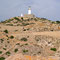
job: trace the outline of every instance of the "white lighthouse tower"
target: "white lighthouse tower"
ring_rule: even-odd
[[[31,6],[29,6],[28,11],[29,16],[31,13]]]
[[[24,16],[22,17],[27,18],[34,18],[36,16],[32,14],[31,11],[31,6],[29,6],[28,10],[28,14],[24,14]]]

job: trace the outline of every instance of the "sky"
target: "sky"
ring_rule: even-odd
[[[37,17],[43,18],[47,18],[47,19],[55,21],[58,20],[60,21],[60,0],[0,0],[0,21],[2,21],[8,19],[12,17],[19,16],[22,14],[20,13],[27,14],[28,10],[28,6],[31,6],[32,11],[32,15],[33,14]]]

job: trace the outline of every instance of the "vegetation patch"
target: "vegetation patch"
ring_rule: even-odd
[[[6,20],[7,23],[11,22],[13,19],[8,19],[10,20]]]
[[[58,50],[56,48],[51,48],[50,50],[54,51]]]
[[[29,25],[29,23],[22,23],[23,26],[25,26]]]
[[[10,56],[11,53],[8,51],[7,53],[6,51],[6,55]]]
[[[21,18],[23,20],[24,20],[22,16]]]
[[[24,49],[23,52],[24,53],[28,52],[29,51]]]
[[[10,43],[8,40],[7,43]]]
[[[26,31],[26,29],[25,29],[22,31]]]
[[[0,60],[5,60],[5,58],[4,57],[0,57]]]
[[[19,30],[15,30],[15,32],[17,31]]]
[[[27,43],[24,45],[28,45],[28,43]]]
[[[55,24],[55,21],[52,21],[52,24]]]
[[[13,18],[17,20],[20,21],[20,19],[16,17]]]
[[[8,33],[8,30],[4,30],[5,33]]]
[[[27,41],[27,38],[23,37],[22,39],[21,37],[21,41]]]
[[[6,48],[4,48],[2,49],[6,50]]]
[[[10,36],[11,39],[15,38],[13,37],[15,36]]]
[[[2,39],[0,39],[0,40],[2,44],[4,40]]]
[[[40,18],[43,20],[48,20],[45,18]]]
[[[2,51],[0,51],[0,54],[2,54]]]
[[[5,25],[13,26],[13,24],[7,24]]]
[[[15,49],[14,52],[16,53],[18,50],[19,49]]]
[[[20,43],[15,44],[18,45],[20,45]]]
[[[56,21],[57,25],[58,23],[59,25],[60,21]]]

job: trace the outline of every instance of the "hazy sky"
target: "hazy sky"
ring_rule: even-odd
[[[28,6],[31,6],[32,8],[32,13],[36,15],[38,17],[39,17],[43,18],[41,17],[46,18],[50,20],[60,20],[60,0],[0,0],[0,21],[8,19],[11,17],[20,16],[21,13],[26,14],[27,14]]]

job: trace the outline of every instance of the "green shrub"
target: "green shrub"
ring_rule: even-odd
[[[15,30],[15,32],[17,31],[19,30]]]
[[[15,49],[14,52],[17,52],[18,50],[19,49]]]
[[[15,38],[13,37],[15,36],[10,36],[11,39]]]
[[[23,20],[23,17],[20,18]]]
[[[5,60],[5,58],[4,57],[0,57],[0,60]]]
[[[26,31],[26,29],[25,29],[22,31]]]
[[[43,20],[48,20],[45,18],[40,18]]]
[[[28,43],[27,43],[24,45],[28,45]]]
[[[51,31],[53,31],[52,29]]]
[[[8,33],[8,30],[4,30],[5,33]]]
[[[60,21],[56,21],[57,25],[58,23],[59,25]]]
[[[4,46],[7,47],[7,45]]]
[[[21,41],[27,41],[27,38],[23,37],[22,39],[21,37]]]
[[[8,51],[7,53],[6,51],[6,55],[10,56],[11,53]]]
[[[17,26],[20,26],[20,24],[17,24]]]
[[[4,48],[2,49],[6,50],[6,48]]]
[[[38,19],[34,18],[35,21],[38,21]]]
[[[52,21],[53,24],[56,24],[54,23],[56,22]]]
[[[20,45],[20,43],[15,44],[18,45]]]
[[[8,22],[8,23],[12,21],[14,19],[10,19],[5,21]]]
[[[13,18],[19,21],[20,19],[16,17]]]
[[[51,48],[52,51],[56,51],[58,49],[54,48]]]
[[[8,37],[8,35],[5,36]]]
[[[4,40],[2,39],[0,39],[0,40],[2,44]]]
[[[0,54],[2,54],[2,51],[0,51]]]
[[[23,26],[25,26],[29,25],[29,23],[22,23]]]
[[[13,26],[13,24],[9,24],[9,26]]]
[[[1,21],[1,23],[6,23],[6,21]]]
[[[7,43],[10,43],[8,40]]]
[[[24,49],[23,52],[25,53],[29,51]]]

